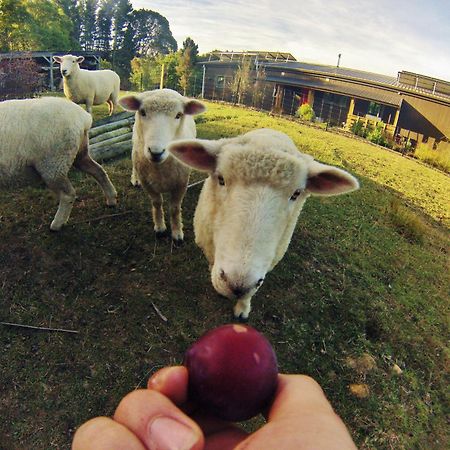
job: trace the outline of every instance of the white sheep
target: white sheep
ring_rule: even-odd
[[[116,108],[120,87],[120,79],[117,73],[111,70],[89,70],[81,69],[79,65],[84,59],[83,55],[79,57],[69,54],[61,57],[57,55],[53,57],[54,61],[60,64],[60,70],[63,77],[64,94],[70,100],[78,104],[85,104],[88,112],[92,115],[92,105],[99,105],[106,102],[108,105],[110,115],[113,114]]]
[[[300,212],[307,198],[311,195],[329,196],[343,194],[359,188],[358,180],[344,170],[317,162],[309,155],[300,153],[291,139],[283,133],[268,129],[259,129],[234,138],[212,141],[199,139],[178,141],[169,145],[169,151],[187,165],[210,174],[203,186],[194,217],[195,242],[200,246],[210,264],[212,283],[217,292],[237,302],[234,309],[235,317],[247,320],[251,307],[251,299],[263,282],[267,273],[279,262],[286,252]]]
[[[13,188],[32,184],[40,179],[59,196],[59,207],[49,229],[57,231],[67,222],[75,199],[75,191],[68,177],[68,172],[72,165],[94,177],[100,185],[105,194],[108,206],[116,205],[116,191],[102,167],[90,158],[88,151],[88,132],[92,123],[92,117],[79,106],[65,99],[52,97],[38,99],[14,100],[0,102],[0,187]]]
[[[172,238],[175,244],[181,244],[184,238],[181,211],[181,206],[188,184],[190,173],[190,169],[169,154],[166,150],[169,143],[175,139],[188,138],[195,138],[196,134],[195,122],[192,116],[206,110],[203,104],[196,100],[187,98],[175,91],[168,89],[158,89],[124,97],[119,100],[119,104],[128,111],[136,111],[133,132],[133,138],[132,161],[133,169],[131,181],[134,185],[141,184],[152,200],[152,213],[155,232],[159,238],[167,233],[164,217],[162,193],[169,193],[171,230]]]

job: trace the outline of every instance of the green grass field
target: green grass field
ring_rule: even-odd
[[[446,416],[448,409],[448,328],[449,306],[448,237],[450,177],[415,161],[364,142],[255,111],[210,103],[206,114],[198,117],[198,137],[213,139],[234,136],[254,128],[271,127],[288,133],[302,150],[325,162],[344,167],[361,179],[361,190],[343,197],[308,199],[286,256],[270,274],[254,299],[250,324],[266,334],[276,350],[281,372],[307,373],[319,381],[361,449],[444,449],[448,443]],[[185,348],[206,330],[231,320],[232,302],[218,297],[210,282],[207,262],[193,240],[192,220],[200,185],[189,189],[184,202],[186,244],[180,249],[172,248],[169,241],[154,241],[147,196],[129,185],[131,165],[128,157],[104,165],[119,192],[120,204],[114,211],[106,208],[101,192],[94,180],[74,171],[72,177],[78,196],[68,226],[56,235],[47,230],[56,209],[56,200],[48,190],[29,188],[15,192],[0,192],[0,319],[5,322],[78,330],[78,334],[56,333],[0,326],[1,351],[0,449],[68,449],[74,430],[91,416],[112,414],[122,395],[144,385],[149,375],[164,365],[181,363]],[[169,319],[166,323],[158,316],[153,304]],[[394,363],[403,373],[393,374]],[[203,176],[193,172],[193,182]]]

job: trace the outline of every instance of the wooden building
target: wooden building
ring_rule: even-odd
[[[450,140],[450,82],[404,71],[399,72],[397,78],[353,69],[299,62],[288,53],[264,52],[214,52],[211,57],[198,63],[203,67],[203,94],[205,98],[237,102],[236,93],[236,74],[245,61],[250,62],[249,74],[251,81],[247,90],[240,100],[247,105],[277,113],[294,114],[302,103],[309,103],[313,108],[318,120],[350,129],[355,121],[362,121],[364,126],[375,127],[378,123],[383,126],[386,137],[392,141],[401,139],[409,141],[412,146],[423,143],[436,148],[438,144],[447,145]]]

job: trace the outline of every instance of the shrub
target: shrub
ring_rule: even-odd
[[[308,121],[314,122],[316,118],[316,117],[315,113],[313,109],[308,103],[305,103],[301,105],[297,111],[296,115],[302,119]]]
[[[367,135],[367,130],[364,123],[358,118],[352,125],[350,129],[354,134],[365,138]]]
[[[44,75],[40,72],[40,66],[30,57],[24,57],[26,58],[6,59],[0,60],[0,100],[16,98],[24,98],[31,97],[43,89],[43,79]]]
[[[371,142],[382,146],[387,146],[387,141],[384,135],[384,125],[386,125],[382,122],[378,122],[375,127],[375,128],[370,131],[367,135],[367,139]]]

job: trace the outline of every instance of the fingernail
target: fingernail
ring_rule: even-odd
[[[178,421],[168,417],[157,417],[150,423],[150,445],[152,450],[190,450],[197,441],[198,437],[196,433],[192,429]]]

